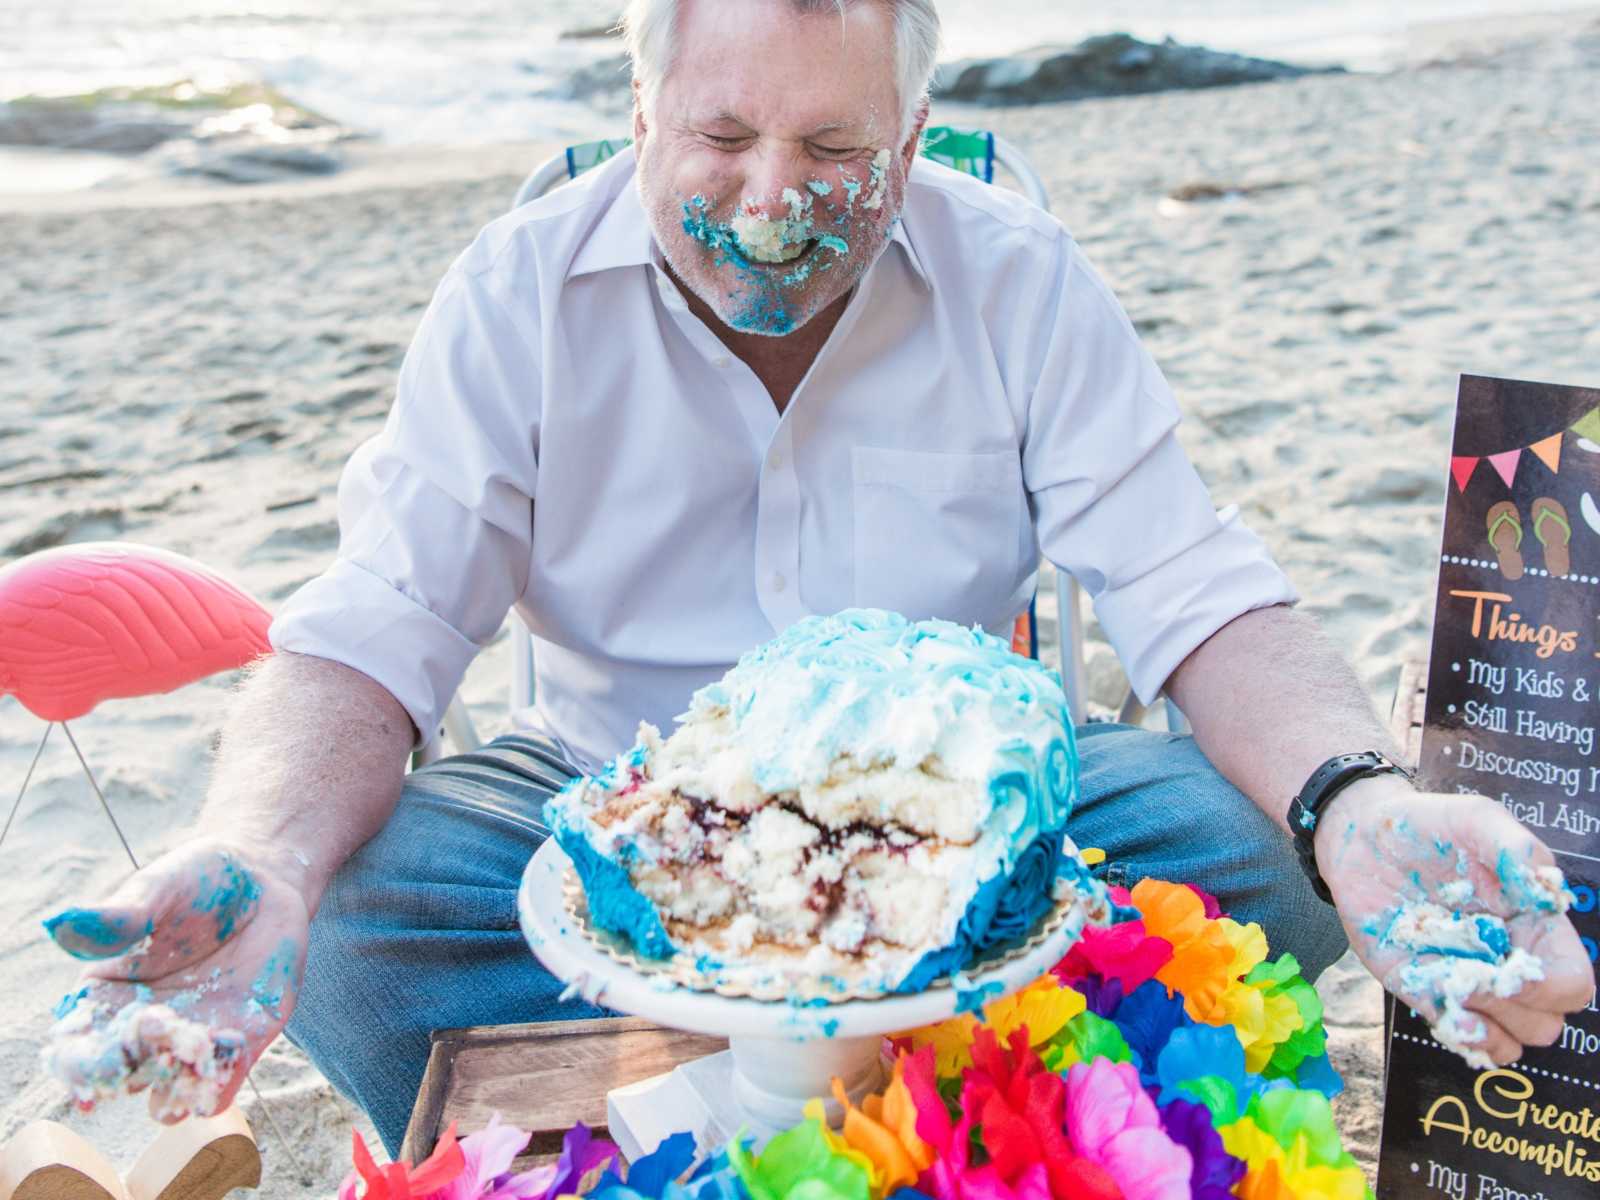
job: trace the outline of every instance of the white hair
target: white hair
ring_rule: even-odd
[[[900,132],[903,137],[912,128],[919,108],[925,100],[937,63],[941,23],[933,0],[871,0],[892,8],[895,26],[897,90],[900,106]],[[652,109],[676,53],[677,18],[681,0],[629,0],[620,25],[632,66],[633,78],[641,84],[645,109]],[[843,18],[848,7],[865,0],[786,0],[792,10],[806,15],[836,12]]]

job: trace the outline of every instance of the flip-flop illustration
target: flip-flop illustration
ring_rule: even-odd
[[[1495,551],[1500,571],[1507,580],[1514,581],[1523,577],[1525,567],[1520,551],[1523,534],[1521,520],[1515,505],[1509,501],[1502,501],[1490,508],[1487,515],[1487,535],[1489,543]]]
[[[1563,577],[1570,573],[1570,559],[1571,525],[1564,507],[1554,499],[1542,497],[1534,500],[1530,509],[1533,533],[1544,548],[1546,567],[1552,576]]]

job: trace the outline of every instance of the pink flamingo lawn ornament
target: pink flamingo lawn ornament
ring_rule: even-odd
[[[135,869],[140,867],[66,722],[87,713],[103,700],[162,693],[223,670],[238,668],[268,652],[269,614],[252,598],[198,562],[174,553],[127,543],[89,543],[45,551],[23,558],[0,571],[0,696],[15,695],[22,705],[48,724],[0,837],[2,845],[55,723],[60,723]]]
[[[0,697],[10,695],[48,724],[0,836],[2,845],[54,726],[59,722],[135,870],[140,865],[67,724],[105,700],[163,693],[224,670],[237,669],[270,652],[267,632],[271,616],[253,598],[198,562],[176,553],[128,543],[87,543],[38,552],[0,569]],[[252,1079],[248,1081],[302,1178],[306,1174]]]

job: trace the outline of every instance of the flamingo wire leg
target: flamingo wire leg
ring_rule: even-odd
[[[15,801],[3,829],[0,829],[0,846],[2,846],[17,813],[24,795],[53,728],[54,722],[46,725],[44,734],[36,750]]]
[[[140,869],[140,865],[107,802],[68,725],[63,721],[61,725],[75,753],[122,845],[135,870]]]
[[[283,1132],[264,1096],[249,1073],[246,1073],[246,1080],[277,1139],[285,1151],[302,1184],[308,1187],[313,1186],[315,1182],[295,1153],[290,1141]]]

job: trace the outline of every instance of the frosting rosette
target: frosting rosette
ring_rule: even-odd
[[[1059,873],[1063,854],[1063,837],[1041,833],[1021,854],[1001,890],[993,912],[985,928],[970,934],[973,952],[980,954],[1020,943],[1032,932],[1051,905],[1052,885]]]

